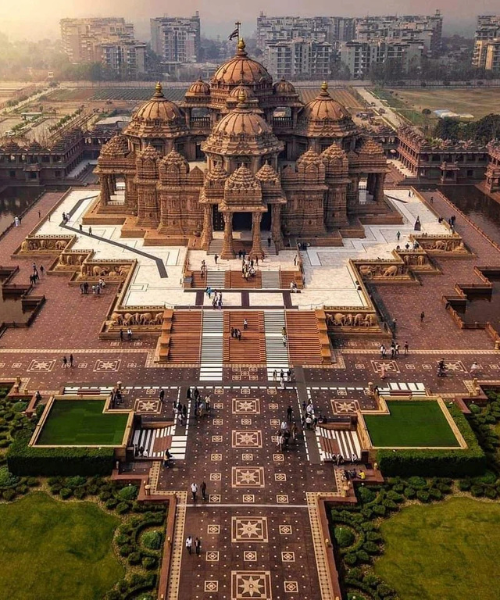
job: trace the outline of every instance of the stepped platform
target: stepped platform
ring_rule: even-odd
[[[202,315],[200,311],[188,311],[176,310],[173,315],[168,351],[167,361],[174,363],[198,363],[200,360],[202,321]]]
[[[318,365],[331,363],[331,352],[329,357],[322,354],[322,345],[320,341],[320,332],[318,326],[318,320],[314,311],[286,311],[286,324],[288,340],[288,348],[291,363],[296,366],[307,365]]]
[[[266,347],[264,317],[263,311],[232,311],[224,313],[224,336],[223,353],[224,363],[241,364],[257,364],[266,362]],[[231,337],[230,332],[233,327],[241,330],[242,334],[241,340]],[[245,330],[243,324],[245,317],[248,322],[248,329]]]

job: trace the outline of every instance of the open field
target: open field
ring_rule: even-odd
[[[473,115],[475,120],[479,119],[491,113],[500,113],[500,88],[492,88],[456,89],[450,88],[428,89],[424,88],[416,89],[398,89],[391,90],[404,104],[406,110],[412,109],[419,113],[425,108],[432,110],[447,109],[459,113],[469,113]]]
[[[385,543],[384,555],[375,563],[375,571],[387,584],[395,589],[402,600],[461,600],[465,598],[477,598],[483,600],[498,600],[499,592],[495,574],[498,570],[497,558],[500,547],[500,505],[496,503],[486,503],[468,498],[453,498],[442,503],[431,505],[416,505],[405,508],[398,514],[383,522],[381,528]]]
[[[405,401],[393,400],[386,401],[391,415],[365,415],[364,418],[374,447],[387,447],[391,448],[406,447],[459,447],[458,442],[439,405],[436,401]]]
[[[33,493],[16,502],[0,505],[0,519],[2,523],[2,535],[0,539],[0,559],[2,566],[0,577],[0,597],[15,600],[99,600],[123,575],[123,569],[113,552],[112,541],[119,519],[106,513],[96,505],[88,502],[64,503],[54,500],[44,493]]]
[[[128,414],[103,414],[104,401],[94,400],[55,400],[36,444],[46,445],[118,445],[122,443],[126,423],[128,418]]]

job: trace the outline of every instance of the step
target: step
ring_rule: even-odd
[[[220,256],[223,246],[223,241],[222,239],[218,239],[216,238],[211,241],[207,254],[211,254],[212,255],[217,254]]]
[[[277,271],[262,271],[262,289],[280,289],[280,273]]]
[[[206,285],[214,289],[220,290],[225,288],[225,271],[207,271]]]

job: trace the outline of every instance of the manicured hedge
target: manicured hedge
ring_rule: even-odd
[[[479,444],[477,438],[464,415],[456,406],[452,405],[448,409],[463,437],[468,447],[466,450],[427,450],[423,449],[411,450],[378,450],[377,455],[377,461],[384,476],[397,476],[406,477],[414,475],[425,477],[447,477],[458,478],[478,475],[486,469],[487,463],[486,456]]]
[[[10,473],[20,476],[42,476],[107,475],[111,474],[113,467],[114,452],[112,448],[97,449],[93,448],[44,448],[30,447],[28,444],[32,433],[22,432],[16,438],[10,447],[7,454],[7,462]]]

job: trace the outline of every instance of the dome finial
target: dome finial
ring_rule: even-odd
[[[238,105],[245,105],[247,101],[247,95],[244,89],[241,89],[238,94]]]
[[[162,90],[163,90],[161,82],[157,82],[155,88],[155,97],[163,97],[164,95]]]
[[[321,89],[322,93],[327,94],[328,92],[328,85],[327,81],[323,81],[323,83],[321,85]]]
[[[240,38],[237,45],[238,54],[241,54],[245,53],[246,55],[245,50],[246,46],[245,42],[243,38]]]

